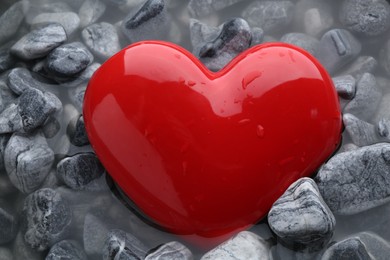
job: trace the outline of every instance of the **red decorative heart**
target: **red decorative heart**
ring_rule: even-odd
[[[279,43],[256,46],[241,54],[222,70],[216,73],[210,72],[190,52],[170,43],[149,41],[134,44],[118,53],[104,64],[93,76],[86,91],[84,105],[84,118],[90,142],[106,169],[125,193],[144,214],[166,229],[177,234],[222,239],[233,233],[247,228],[264,217],[273,203],[291,183],[303,176],[311,176],[339,145],[342,125],[338,98],[330,78],[321,65],[306,52],[290,45]]]

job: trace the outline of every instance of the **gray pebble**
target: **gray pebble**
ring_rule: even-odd
[[[344,0],[342,4],[340,9],[340,13],[339,17],[342,24],[350,30],[354,32],[360,33],[367,36],[374,36],[379,35],[387,31],[390,27],[390,4],[384,0]]]
[[[369,73],[364,73],[360,79],[357,83],[356,88],[356,93],[354,98],[348,103],[344,109],[343,113],[349,113],[359,117],[361,120],[370,121],[378,106],[380,102],[382,97],[382,91],[378,88],[375,76]]]
[[[317,49],[319,44],[319,40],[314,37],[307,34],[301,33],[289,33],[284,35],[283,35],[279,41],[291,44],[292,44],[301,48],[305,50],[311,54],[314,55]]]
[[[131,13],[123,20],[121,27],[123,34],[127,37],[130,42],[135,42],[143,40],[153,39],[155,40],[160,39],[158,40],[166,39],[167,33],[170,29],[171,25],[171,18],[167,10],[167,7],[164,0],[147,0],[144,4],[135,14]]]
[[[319,189],[325,201],[329,207],[335,214],[348,215],[355,214],[383,204],[390,200],[390,144],[386,143],[380,143],[369,146],[366,146],[353,151],[345,152],[335,155],[325,164],[320,169],[315,179]]]
[[[25,12],[27,12],[28,8],[28,2],[24,1],[19,1],[15,3],[7,10],[0,16],[0,45],[11,39],[16,33],[23,21]]]
[[[13,240],[16,235],[18,230],[17,219],[16,217],[8,212],[4,209],[0,207],[0,244],[4,244],[9,242]]]
[[[23,213],[25,225],[23,231],[25,240],[31,247],[40,251],[46,250],[52,245],[62,240],[67,233],[72,219],[72,213],[66,201],[62,198],[60,194],[53,190],[48,188],[44,188],[36,191],[28,196],[26,197],[23,208]]]
[[[94,23],[103,15],[106,9],[106,4],[103,2],[99,0],[85,0],[79,10],[80,26],[82,28]]]
[[[257,27],[253,27],[252,30],[251,34],[252,34],[251,46],[254,46],[258,44],[262,43],[264,36],[264,32],[261,28]]]
[[[30,26],[32,21],[37,15],[38,15],[42,13],[55,13],[72,12],[72,7],[71,7],[66,3],[64,1],[60,2],[54,2],[44,1],[38,4],[36,0],[29,0],[33,2],[33,4],[30,4],[30,8],[28,12],[26,14],[25,20]]]
[[[87,260],[87,257],[81,246],[75,241],[71,240],[64,240],[57,243],[51,247],[49,252],[45,259],[46,260],[60,260],[58,259],[65,260],[67,259],[72,260]]]
[[[388,139],[386,140],[390,140],[390,120],[386,118],[382,118],[378,123],[377,129],[378,131],[379,136]]]
[[[49,116],[45,122],[42,128],[42,133],[44,134],[45,138],[49,139],[52,138],[57,135],[57,134],[60,130],[61,126],[59,121],[58,121],[56,117],[52,116]]]
[[[248,22],[250,26],[262,28],[266,33],[283,31],[292,21],[294,8],[294,4],[290,1],[255,1],[247,7],[242,13],[242,17]]]
[[[1,112],[12,103],[17,103],[17,99],[18,97],[9,87],[7,81],[8,81],[8,77],[7,73],[4,73],[2,76],[0,73],[0,112]]]
[[[101,258],[106,239],[108,235],[109,231],[109,227],[107,225],[104,220],[100,219],[99,217],[92,213],[87,213],[84,219],[83,234],[83,241],[84,249],[88,256],[92,256],[96,258],[93,259]]]
[[[374,122],[378,122],[383,119],[387,119],[390,120],[390,105],[389,107],[390,101],[390,93],[386,93],[388,94],[384,94],[375,112],[374,121]]]
[[[114,229],[108,234],[108,238],[105,242],[103,249],[103,260],[118,259],[129,260],[133,260],[144,259],[146,255],[147,249],[145,245],[135,237],[130,234],[118,229]]]
[[[370,260],[372,259],[362,241],[357,237],[351,237],[353,238],[348,238],[333,245],[327,249],[321,258],[321,260],[332,260],[343,259]]]
[[[76,79],[69,81],[61,82],[60,85],[66,87],[77,87],[89,81],[89,80],[97,69],[101,66],[101,64],[94,62],[96,63],[93,63],[84,70]]]
[[[26,193],[32,192],[40,187],[50,170],[54,160],[54,155],[52,150],[47,145],[46,139],[39,134],[29,136],[25,136],[16,134],[12,135],[5,149],[4,156],[4,161],[6,170],[11,181],[21,192]]]
[[[74,42],[65,44],[58,47],[51,52],[49,54],[46,59],[46,65],[45,67],[47,71],[55,76],[67,78],[68,77],[74,77],[78,74],[85,70],[93,61],[94,57],[90,52],[85,45],[80,42]]]
[[[346,143],[342,145],[338,151],[338,153],[340,153],[356,150],[360,148],[360,147],[356,145],[353,143]]]
[[[390,76],[390,39],[388,40],[387,40],[384,46],[381,50],[379,55],[380,59],[379,60],[381,65],[385,70],[386,71],[388,76]]]
[[[0,73],[1,73],[9,69],[15,65],[16,64],[16,60],[14,56],[10,54],[9,46],[7,45],[6,45],[0,48]]]
[[[220,33],[222,28],[214,27],[215,26],[210,26],[198,20],[194,19],[190,19],[190,35],[191,43],[194,49],[195,50],[199,49],[205,42],[210,42],[217,38]]]
[[[115,27],[109,23],[104,22],[100,23],[93,24],[87,27],[82,31],[81,36],[84,42],[92,52],[100,58],[104,60],[108,59],[116,53],[121,49],[119,42],[119,38]]]
[[[362,232],[355,235],[362,241],[362,242],[365,246],[368,252],[373,259],[378,260],[388,260],[388,258],[390,250],[390,246],[388,242],[386,241],[381,237],[374,233],[370,232]]]
[[[19,191],[15,187],[10,180],[7,174],[0,174],[0,198],[5,198],[8,196],[16,196]],[[5,170],[3,170],[3,173],[5,173]]]
[[[353,143],[358,146],[365,146],[373,144],[379,142],[379,137],[378,139],[376,128],[374,125],[364,121],[351,114],[347,113],[343,115],[343,121],[346,131],[349,135],[351,138]]]
[[[86,131],[84,123],[84,120],[82,115],[81,115],[71,120],[67,128],[67,134],[69,137],[71,143],[76,146],[83,146],[89,144],[89,140]]]
[[[374,73],[378,65],[377,61],[374,57],[370,56],[360,56],[355,60],[347,67],[345,68],[347,69],[340,74],[347,75],[351,75],[357,79],[359,80],[364,73]]]
[[[271,260],[270,253],[269,254],[270,247],[269,243],[264,240],[264,239],[253,233],[248,231],[242,231],[236,235],[205,254],[200,260]]]
[[[24,235],[22,232],[18,232],[13,244],[13,251],[12,249],[13,255],[13,259],[10,260],[20,260],[24,259],[33,260],[40,260],[44,259],[44,254],[32,248],[31,247],[25,240]]]
[[[332,74],[342,68],[351,61],[358,56],[362,48],[360,43],[351,33],[346,30],[342,29],[332,29],[324,34],[321,39],[315,55],[326,69]]]
[[[0,260],[11,260],[15,259],[13,257],[12,251],[6,247],[0,247]]]
[[[153,250],[150,250],[145,259],[146,260],[193,260],[194,258],[193,254],[192,253],[189,249],[179,242],[173,241],[159,246]]]
[[[207,15],[223,9],[230,6],[242,1],[244,0],[222,0],[224,1],[216,0],[190,0],[189,4],[188,5],[188,9],[192,17],[199,17]]]
[[[43,26],[30,32],[24,36],[11,47],[11,53],[22,59],[30,60],[46,56],[50,51],[58,46],[67,40],[67,36],[63,26],[57,23],[52,23],[45,26]]]
[[[31,22],[32,25],[48,24],[55,23],[61,24],[65,30],[68,37],[70,36],[79,28],[80,24],[80,19],[78,15],[76,13],[72,12],[62,12],[60,13],[43,13],[36,16]]]
[[[4,173],[5,168],[4,161],[4,157],[5,149],[9,140],[11,136],[10,134],[0,134],[0,176],[2,172]]]
[[[57,174],[58,178],[64,182],[68,186],[73,189],[78,190],[99,190],[99,187],[96,182],[99,178],[103,176],[105,172],[104,168],[94,153],[81,153],[61,160],[57,165]]]
[[[324,245],[329,241],[333,234],[335,227],[336,221],[332,213],[322,198],[315,182],[310,178],[301,178],[289,186],[285,192],[273,205],[268,215],[268,223],[273,231],[283,243],[289,247],[301,250],[316,251],[321,250]]]
[[[332,78],[335,87],[339,96],[344,99],[350,100],[354,98],[356,90],[356,81],[354,77],[350,75],[345,75],[341,76]]]

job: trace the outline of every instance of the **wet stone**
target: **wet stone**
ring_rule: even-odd
[[[64,182],[68,186],[73,189],[78,190],[99,190],[98,180],[105,172],[104,168],[98,159],[95,154],[89,153],[81,153],[70,157],[68,157],[60,161],[57,165],[57,174],[58,178]]]
[[[343,121],[345,128],[352,140],[355,145],[362,147],[360,146],[365,146],[373,144],[379,142],[375,125],[369,123],[362,120],[361,120],[355,116],[347,113],[343,115]]]
[[[255,1],[251,4],[243,11],[242,16],[249,24],[250,26],[262,28],[266,33],[271,32],[273,33],[285,30],[291,22],[293,17],[293,13],[294,5],[291,1]]]
[[[329,207],[335,214],[345,215],[349,215],[358,213],[383,204],[390,200],[390,144],[386,143],[380,143],[369,146],[362,147],[358,149],[338,154],[334,156],[325,164],[320,169],[315,179],[322,196]]]
[[[362,241],[357,237],[351,237],[353,238],[348,238],[333,245],[327,249],[321,258],[321,260],[326,260],[347,259],[371,260],[372,259],[368,253],[366,248]]]
[[[314,55],[319,44],[319,40],[307,34],[301,33],[289,33],[284,35],[283,35],[279,41],[291,44],[292,44],[301,48],[307,51],[311,54]]]
[[[342,4],[340,10],[339,16],[341,23],[353,32],[360,33],[367,36],[374,36],[382,34],[387,31],[390,27],[390,3],[385,0],[345,0]]]
[[[139,42],[137,41],[152,39],[157,40],[157,39],[161,40],[166,39],[167,35],[167,31],[169,31],[172,23],[171,18],[167,10],[167,7],[164,0],[148,0],[135,14],[131,13],[123,20],[121,27],[123,34],[127,37],[130,42]]]
[[[171,242],[161,245],[154,249],[150,250],[145,259],[146,260],[192,260],[195,258],[194,257],[190,250],[182,244],[178,242],[174,241],[175,242]]]
[[[355,96],[356,88],[356,81],[354,77],[350,75],[345,75],[341,76],[332,78],[335,87],[337,91],[338,95],[344,99],[351,100]]]
[[[67,40],[67,36],[63,26],[57,23],[53,23],[43,26],[30,32],[24,36],[11,47],[11,53],[16,56],[22,59],[30,60],[46,56],[50,51],[58,46]]]
[[[332,213],[322,198],[315,182],[310,178],[302,178],[290,185],[283,195],[274,203],[268,215],[268,222],[270,227],[284,245],[290,248],[298,250],[318,251],[331,239],[335,227],[336,221]]]
[[[53,190],[48,188],[44,188],[36,191],[28,196],[26,197],[23,208],[24,223],[23,232],[26,243],[36,250],[41,251],[48,249],[52,245],[62,240],[65,235],[66,235],[71,222],[72,214],[66,201],[62,198],[60,194]]]
[[[14,3],[10,8],[3,13],[1,14],[0,19],[0,44],[2,44],[6,42],[12,38],[15,35],[23,21],[25,11],[27,11],[28,7],[28,2],[19,1],[15,3]]]
[[[58,243],[57,243],[51,247],[49,252],[45,259],[46,260],[56,260],[60,259],[79,260],[87,260],[87,257],[81,246],[75,241],[71,240],[64,240]]]
[[[360,79],[363,74],[366,73],[374,73],[378,65],[378,62],[374,57],[370,56],[360,56],[348,66],[345,71],[342,72],[343,75],[347,74],[351,75],[357,79]]]
[[[18,230],[17,221],[16,217],[8,212],[4,209],[0,207],[0,245],[12,241],[16,235]]]
[[[116,53],[121,49],[117,32],[115,26],[105,22],[93,24],[87,27],[82,31],[81,36],[84,42],[92,52],[100,58],[104,60],[109,58]]]
[[[71,143],[76,146],[83,146],[89,144],[89,142],[84,123],[84,119],[81,115],[71,120],[67,128],[67,134],[69,137]]]
[[[92,63],[94,58],[85,45],[80,42],[73,42],[71,43],[62,45],[53,50],[46,58],[46,65],[45,67],[47,71],[55,76],[62,77],[73,77],[81,72],[86,69],[86,67]]]
[[[380,103],[382,96],[382,91],[378,88],[375,76],[369,73],[364,73],[360,79],[357,83],[356,88],[356,93],[354,98],[348,103],[344,109],[343,113],[349,113],[359,117],[362,121],[363,120],[369,121],[375,112],[377,108]]]
[[[57,23],[63,26],[64,30],[65,30],[68,37],[70,36],[79,28],[80,24],[80,19],[78,15],[76,13],[72,12],[62,12],[60,13],[43,13],[38,15],[31,21],[31,25],[49,24],[53,23]]]
[[[319,60],[322,64],[331,74],[342,68],[358,56],[362,48],[360,43],[351,33],[346,30],[342,29],[332,29],[324,34],[321,39],[315,55]]]
[[[146,246],[134,236],[119,229],[115,229],[110,232],[106,241],[103,248],[103,260],[118,259],[130,260],[134,259],[145,259],[146,254],[147,250]]]
[[[100,0],[85,0],[79,10],[80,26],[82,28],[94,23],[103,15],[106,9],[106,4]]]
[[[242,1],[244,0],[226,0],[222,1],[218,0],[190,0],[188,7],[190,13],[192,17],[199,17],[207,15],[223,9],[230,6]]]
[[[54,156],[53,151],[49,148],[45,139],[39,133],[31,136],[25,136],[16,134],[12,135],[4,151],[4,162],[7,173],[12,183],[23,193],[29,193],[35,191],[40,187],[50,170],[54,160]]]

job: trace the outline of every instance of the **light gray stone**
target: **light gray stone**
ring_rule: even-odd
[[[95,214],[89,213],[84,217],[83,236],[83,241],[84,249],[88,256],[97,258],[97,257],[101,258],[106,239],[110,230],[106,223]]]
[[[64,240],[57,243],[51,247],[49,252],[45,259],[46,260],[59,260],[59,259],[63,260],[67,259],[72,260],[87,260],[87,257],[81,246],[75,241],[71,240]]]
[[[18,1],[8,8],[5,12],[1,14],[0,19],[0,45],[11,39],[16,33],[21,25],[25,15],[29,7],[29,2],[27,1]]]
[[[344,99],[350,100],[354,98],[356,90],[356,81],[354,77],[350,75],[345,75],[341,76],[332,78],[334,84],[337,91],[338,95]]]
[[[200,49],[202,45],[206,42],[210,42],[217,38],[220,33],[222,28],[218,27],[210,26],[198,20],[194,19],[190,19],[190,37],[192,46],[194,50]]]
[[[31,22],[32,25],[48,24],[53,23],[57,23],[62,25],[65,30],[68,37],[69,37],[79,28],[80,24],[80,19],[78,15],[76,13],[72,12],[64,12],[60,13],[43,13],[36,16]]]
[[[307,51],[311,54],[314,55],[317,49],[319,44],[319,40],[314,37],[307,34],[301,33],[287,33],[281,37],[280,41],[283,42],[287,43],[292,44],[303,49]]]
[[[368,260],[373,260],[369,254],[363,242],[357,237],[351,237],[337,243],[328,248],[325,252],[321,258],[321,260],[328,260],[345,259]]]
[[[106,9],[106,4],[100,0],[85,0],[81,6],[78,13],[80,20],[80,27],[83,28],[87,26],[96,22],[104,13]]]
[[[365,146],[370,145],[376,143],[380,141],[380,139],[377,133],[375,125],[369,123],[362,120],[351,114],[347,113],[343,115],[343,120],[345,128],[350,137],[355,145],[360,146]]]
[[[105,241],[103,249],[103,260],[118,259],[132,260],[139,259],[145,259],[146,254],[147,250],[146,246],[134,236],[130,234],[118,229],[113,229],[115,230],[111,230],[106,241]]]
[[[89,140],[86,131],[83,117],[84,116],[80,115],[71,120],[68,125],[67,130],[67,134],[71,143],[76,146],[83,146],[89,144]]]
[[[148,253],[145,259],[146,260],[193,260],[194,258],[193,254],[192,253],[187,247],[180,243],[175,241],[174,241],[159,246],[153,250],[150,250],[153,252]]]

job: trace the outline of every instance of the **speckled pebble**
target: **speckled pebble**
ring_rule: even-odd
[[[145,259],[146,260],[193,260],[194,258],[193,254],[191,252],[187,247],[180,243],[175,241],[158,246],[157,248],[150,250]]]

